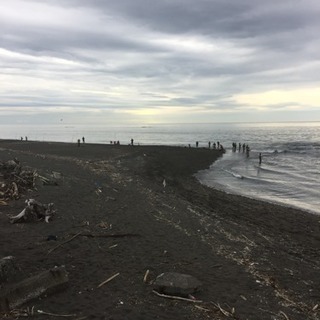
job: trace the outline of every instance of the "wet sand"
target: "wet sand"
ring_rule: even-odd
[[[69,273],[69,285],[65,290],[30,302],[21,308],[31,307],[56,314],[74,314],[73,319],[250,319],[288,319],[303,320],[320,318],[320,276],[320,217],[294,209],[224,193],[201,185],[193,176],[197,171],[208,168],[221,154],[217,151],[205,149],[149,146],[121,146],[90,144],[83,144],[79,147],[75,144],[0,140],[0,162],[18,157],[23,167],[35,168],[41,176],[49,176],[53,171],[62,174],[57,186],[37,184],[37,190],[30,190],[22,195],[19,200],[10,201],[8,206],[0,206],[0,240],[1,256],[13,255],[21,269],[21,276],[27,277],[56,266],[64,265]],[[161,298],[152,293],[152,281],[158,275],[168,270],[193,275],[203,283],[201,290],[194,297],[204,302],[197,303]],[[44,203],[54,202],[57,211],[52,221],[48,224],[41,222],[10,224],[7,216],[18,214],[24,207],[24,201],[29,197]],[[110,238],[78,236],[68,243],[62,243],[80,232],[84,234],[133,234],[137,235]],[[119,272],[117,277],[98,289],[100,283]],[[47,241],[48,234],[57,236],[58,241]],[[151,271],[145,284],[143,279],[147,270]],[[62,245],[51,253],[47,252],[58,244]],[[62,319],[47,315],[47,319]],[[42,319],[46,316],[36,316]]]

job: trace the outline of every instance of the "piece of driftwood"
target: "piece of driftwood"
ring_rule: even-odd
[[[52,203],[47,204],[43,204],[33,199],[27,199],[25,202],[26,206],[18,215],[9,217],[11,223],[23,222],[30,221],[36,221],[43,220],[48,223],[49,221],[52,217],[55,212],[53,208],[54,204]]]
[[[97,288],[99,288],[109,282],[121,274],[119,273],[117,273],[115,274],[104,281],[97,286]]]
[[[201,303],[204,301],[198,300],[190,299],[178,296],[172,296],[170,295],[162,294],[154,290],[152,292],[158,296],[164,298],[178,300],[186,301],[187,302],[197,303]]]
[[[8,257],[1,258],[0,261],[0,285],[3,283],[5,283],[12,280],[18,273],[19,271],[18,267],[16,266],[15,259],[13,256],[6,256]]]
[[[80,235],[80,236],[84,236],[94,238],[94,237],[109,238],[109,237],[113,238],[130,237],[139,237],[142,235],[138,234],[129,233],[119,234],[109,234],[91,233],[86,233],[82,232]]]
[[[61,243],[54,247],[49,250],[48,249],[48,254],[49,254],[58,248],[67,243],[71,241],[77,237],[81,235],[81,232],[78,233],[74,235],[69,239]]]
[[[74,317],[77,315],[75,314],[58,314],[47,312],[41,310],[37,310],[38,313],[44,315],[52,316],[57,317]]]
[[[0,205],[5,206],[9,205],[7,204],[9,203],[1,199],[0,201]]]
[[[145,274],[143,280],[144,283],[148,282],[147,281],[150,270],[148,269]]]
[[[64,288],[68,282],[68,276],[67,272],[63,266],[59,267],[56,267],[46,271],[40,273],[32,277],[26,279],[18,283],[8,285],[1,289],[0,296],[0,312],[4,312],[12,310],[33,299],[41,296],[45,294],[51,294]]]

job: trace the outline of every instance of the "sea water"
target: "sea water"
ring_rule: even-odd
[[[200,148],[207,148],[215,142],[220,142],[227,152],[207,170],[202,171],[197,174],[198,179],[205,184],[232,193],[279,203],[289,206],[297,207],[320,215],[320,122],[302,122],[300,123],[274,123],[190,124],[134,125],[128,126],[86,126],[72,125],[30,126],[24,125],[18,126],[0,125],[0,139],[23,139],[27,136],[29,140],[71,142],[76,142],[84,136],[87,143],[94,143],[109,144],[118,141],[122,144],[129,144],[132,138],[135,144],[146,145],[170,145],[190,147],[195,147],[197,140]],[[250,149],[249,157],[245,152],[232,150],[232,142],[249,145]],[[262,153],[262,163],[259,165],[259,153]]]

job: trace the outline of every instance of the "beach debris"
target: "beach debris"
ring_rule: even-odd
[[[69,281],[67,272],[64,266],[59,267],[55,267],[49,270],[40,273],[36,275],[26,279],[18,283],[10,284],[1,289],[0,296],[0,312],[4,312],[12,310],[29,301],[44,295],[51,294],[63,289]]]
[[[141,237],[141,235],[140,234],[128,233],[123,233],[111,234],[93,233],[89,233],[81,232],[80,234],[76,234],[78,235],[87,237],[92,238],[98,237],[103,238],[114,238],[131,237]]]
[[[200,281],[194,277],[190,275],[173,272],[168,272],[158,275],[153,284],[153,287],[155,291],[161,294],[165,294],[175,296],[187,297],[192,294],[198,291],[201,285]]]
[[[4,162],[0,162],[0,200],[3,205],[7,201],[13,199],[19,199],[22,192],[35,186],[35,171],[27,169],[23,171],[18,158],[13,158],[15,159]]]
[[[5,206],[9,205],[7,204],[9,203],[3,200],[0,200],[0,205]]]
[[[205,308],[198,305],[195,305],[194,307],[202,311],[209,312],[212,310]]]
[[[75,314],[59,314],[48,312],[43,311],[41,310],[37,310],[37,313],[44,315],[46,315],[56,317],[74,317],[78,315]]]
[[[97,287],[98,288],[102,287],[104,285],[120,275],[120,273],[117,273],[115,274],[99,284]]]
[[[163,186],[165,189],[166,185],[166,180],[164,178],[163,182]]]
[[[48,255],[49,254],[54,251],[58,248],[67,243],[71,241],[80,235],[81,235],[81,232],[80,232],[76,234],[69,239],[59,244],[48,251]]]
[[[154,290],[152,292],[158,296],[164,298],[176,300],[180,300],[188,302],[197,303],[202,303],[202,301],[200,300],[185,298],[180,296],[176,296],[172,295],[162,294]]]
[[[102,221],[98,224],[97,225],[97,226],[103,229],[109,229],[109,226],[107,222],[103,221]]]
[[[16,259],[12,256],[7,256],[1,259],[0,260],[0,287],[1,285],[1,284],[9,281],[17,274],[19,270],[16,265],[15,260]]]
[[[48,235],[46,239],[48,241],[57,241],[58,237],[55,235]]]
[[[147,283],[147,279],[150,272],[150,270],[148,269],[145,274],[143,280],[144,283]]]
[[[20,317],[33,317],[34,315],[34,306],[31,308],[28,307],[24,309],[15,309],[8,311],[2,314],[6,318],[14,317],[13,318],[17,319]]]
[[[43,185],[48,186],[57,186],[59,185],[58,180],[60,180],[62,176],[60,173],[56,172],[52,172],[52,174],[50,175],[45,176],[38,174],[40,173],[35,173],[35,177],[39,179],[42,183]]]
[[[211,304],[215,306],[224,316],[233,318],[237,319],[239,319],[235,317],[235,309],[233,306],[230,311],[226,311],[228,310],[222,308],[219,303],[217,303],[211,302]]]
[[[53,208],[54,204],[52,203],[47,204],[43,204],[33,199],[27,199],[25,202],[26,206],[18,215],[9,217],[11,223],[23,222],[32,221],[36,221],[43,220],[47,223],[49,223],[49,221],[52,217],[55,212]]]
[[[283,316],[286,320],[290,320],[288,316],[282,311],[280,311],[279,314]]]

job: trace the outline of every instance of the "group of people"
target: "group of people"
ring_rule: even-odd
[[[78,148],[79,146],[80,148],[81,141],[79,138],[77,141]],[[83,143],[85,143],[85,137],[82,137],[82,144]]]
[[[212,149],[219,150],[224,150],[224,148],[222,144],[221,144],[218,140],[216,144],[216,142],[211,143],[209,140],[208,144],[208,148],[211,149],[212,146]],[[196,141],[196,148],[200,147],[199,146],[199,141]],[[190,147],[191,147],[190,143],[189,146]]]
[[[237,143],[233,142],[232,144],[232,148],[233,152],[236,152],[238,147],[238,151],[241,152],[241,150],[244,154],[246,152],[247,157],[249,157],[250,152],[250,148],[248,144],[242,143],[244,144],[238,143],[238,146]]]

